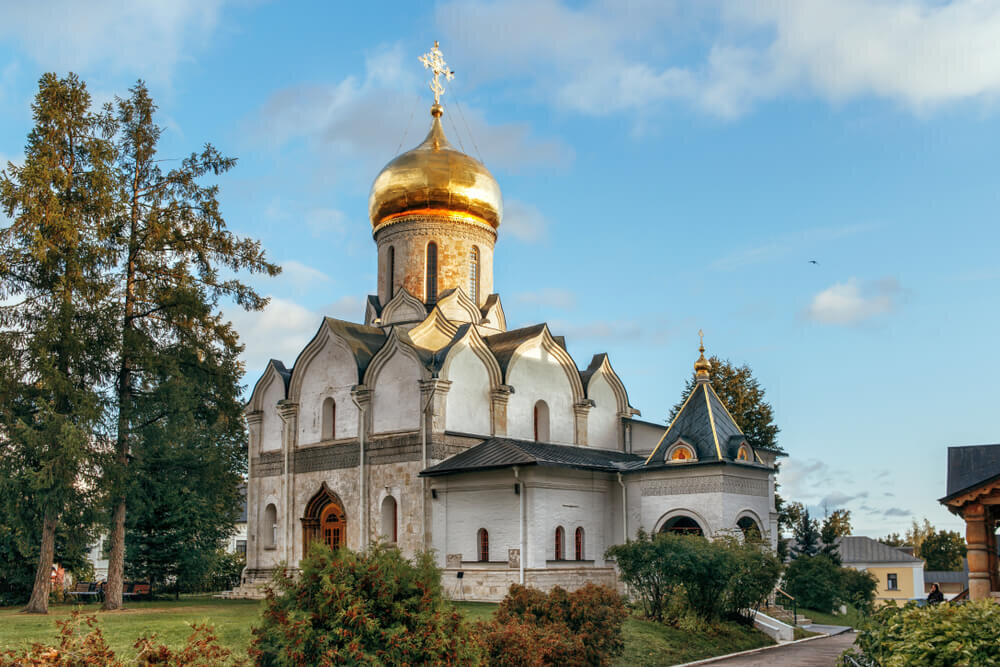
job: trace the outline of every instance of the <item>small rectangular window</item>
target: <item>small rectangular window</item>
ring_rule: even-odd
[[[893,573],[887,574],[887,590],[898,590],[898,583],[897,574]]]
[[[236,553],[241,554],[245,556],[247,551],[247,542],[244,540],[236,540]]]

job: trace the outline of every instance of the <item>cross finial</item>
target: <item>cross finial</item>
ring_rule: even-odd
[[[433,48],[427,53],[419,57],[419,59],[426,69],[432,70],[433,76],[429,86],[434,94],[434,104],[439,106],[441,94],[446,90],[440,79],[442,75],[448,82],[454,78],[454,72],[449,69],[439,48],[439,42],[435,40]]]
[[[698,332],[700,343],[699,348],[700,352],[704,352],[703,337],[703,332],[700,328]]]

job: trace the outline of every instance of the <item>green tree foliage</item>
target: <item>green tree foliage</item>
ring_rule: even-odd
[[[876,595],[878,583],[874,575],[869,572],[848,567],[840,569],[840,585],[842,601],[850,604],[863,613],[871,613]]]
[[[711,364],[710,378],[715,391],[735,420],[752,446],[769,448],[781,452],[785,451],[778,445],[777,437],[780,430],[774,421],[773,408],[765,399],[765,392],[748,365],[738,366],[712,355],[709,360]],[[693,373],[686,383],[681,400],[672,409],[667,420],[673,420],[696,385],[696,377]]]
[[[405,559],[396,548],[378,542],[359,554],[342,548],[335,552],[321,544],[314,544],[300,564],[301,572],[297,577],[279,576],[274,583],[278,592],[269,592],[264,607],[261,626],[254,628],[250,652],[257,664],[265,666],[294,665],[389,664],[434,664],[475,662],[479,649],[468,639],[460,614],[443,598],[439,572],[430,553],[419,553],[412,562]]]
[[[763,544],[732,539],[718,539],[711,542],[701,537],[666,533],[651,535],[641,530],[635,539],[608,549],[606,556],[616,561],[622,580],[642,603],[647,616],[655,620],[664,620],[672,598],[683,598],[684,607],[703,618],[712,619],[726,616],[747,618],[743,611],[756,608],[772,591],[780,573],[780,563]]]
[[[935,529],[928,519],[924,518],[922,524],[913,519],[910,529],[907,530],[905,544],[914,547],[914,553],[919,554],[922,543],[927,537],[935,533]]]
[[[239,487],[245,466],[245,437],[239,397],[241,368],[234,349],[186,339],[160,350],[154,371],[147,372],[143,399],[136,402],[136,443],[129,469],[136,483],[131,485],[127,521],[127,571],[131,578],[146,579],[157,585],[170,580],[177,590],[200,590],[219,566],[221,543],[229,537],[242,507]]]
[[[887,605],[876,611],[860,629],[856,642],[868,662],[886,667],[904,667],[914,665],[946,665],[960,667],[975,667],[1000,664],[1000,606],[991,600],[980,600],[958,605],[940,605],[917,607],[912,604],[902,608]],[[856,664],[848,661],[847,655],[857,658],[857,652],[850,652],[840,659],[842,665]]]
[[[558,586],[548,593],[514,584],[499,606],[492,621],[478,624],[475,633],[490,665],[606,665],[624,650],[622,627],[628,613],[622,598],[614,589],[588,584],[570,594]]]
[[[106,398],[100,390],[107,375],[113,331],[106,324],[114,319],[109,302],[110,285],[105,277],[112,258],[100,228],[113,206],[111,119],[106,115],[92,113],[86,85],[73,74],[61,79],[50,73],[42,76],[32,108],[35,125],[28,136],[23,167],[9,164],[0,177],[0,205],[11,223],[0,230],[0,317],[0,439],[6,440],[18,469],[10,479],[41,514],[34,584],[26,612],[47,612],[49,580],[58,528],[70,514],[93,502],[92,487],[83,483],[83,476],[97,465],[100,425]],[[22,525],[22,537],[31,532]]]
[[[110,219],[106,233],[119,261],[116,288],[120,304],[119,335],[115,389],[117,417],[115,460],[107,475],[113,501],[110,560],[105,608],[120,607],[124,563],[127,499],[150,485],[161,487],[156,500],[172,528],[182,524],[180,513],[191,511],[197,539],[189,545],[201,555],[214,552],[213,541],[234,512],[236,477],[244,465],[231,457],[231,449],[244,446],[246,436],[238,423],[238,392],[232,391],[243,372],[235,358],[240,349],[236,333],[219,312],[219,299],[231,299],[248,310],[262,309],[268,301],[234,276],[243,271],[276,275],[280,269],[267,261],[258,241],[240,238],[228,230],[218,202],[218,186],[203,183],[206,178],[226,173],[237,163],[210,145],[163,172],[157,148],[162,129],[155,123],[156,106],[141,80],[131,90],[128,98],[116,100],[117,144],[117,215]],[[130,458],[169,461],[172,474],[203,464],[221,475],[214,484],[191,486],[172,475],[165,480],[140,461],[138,470],[129,470]],[[132,524],[132,537],[143,535],[153,541],[147,516]],[[201,425],[187,415],[194,405],[214,419]],[[170,451],[168,440],[180,434],[194,441]],[[222,455],[208,454],[210,438],[221,436]],[[201,497],[196,501],[182,500],[184,489]],[[195,563],[176,561],[173,566],[189,571]],[[172,384],[168,391],[159,391],[160,381]],[[148,540],[138,551],[154,547]],[[211,486],[226,486],[221,492]],[[164,488],[174,483],[181,488]]]
[[[907,542],[905,540],[897,531],[877,540],[880,542],[889,546],[896,547],[904,546]]]
[[[842,564],[836,540],[841,537],[849,535],[851,531],[850,512],[844,509],[837,509],[824,519],[820,532],[820,536],[822,544],[821,551],[831,559],[837,565]]]
[[[810,512],[804,508],[794,528],[794,543],[791,550],[794,557],[798,558],[802,556],[813,556],[820,552],[820,534],[818,522],[810,517]]]
[[[798,601],[799,606],[827,613],[833,609],[835,604],[842,596],[840,569],[827,555],[807,555],[803,554],[792,561],[786,569],[784,589]]]
[[[931,533],[924,538],[920,546],[918,556],[925,560],[925,570],[936,571],[958,571],[962,569],[962,560],[967,550],[964,538],[956,531],[939,530]]]

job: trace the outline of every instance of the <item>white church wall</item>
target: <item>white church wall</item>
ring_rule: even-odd
[[[273,451],[280,450],[282,446],[282,421],[277,412],[277,403],[284,398],[284,387],[280,378],[274,376],[269,383],[261,399],[262,413],[261,434],[260,447],[261,451]]]
[[[322,440],[322,406],[325,399],[331,397],[335,400],[334,439],[357,437],[358,411],[351,398],[351,386],[358,384],[357,366],[353,356],[340,340],[332,339],[310,361],[303,373],[299,398],[299,426],[298,445],[308,445]]]
[[[382,433],[418,429],[419,425],[420,394],[419,389],[420,372],[416,360],[404,352],[396,351],[379,372],[373,388],[373,429],[375,433]]]
[[[630,452],[648,456],[654,449],[667,428],[666,424],[655,424],[633,419],[629,421],[630,429],[631,447]]]
[[[611,484],[609,476],[602,474],[585,473],[560,468],[549,470],[534,468],[523,472],[526,488],[528,543],[526,568],[560,567],[560,563],[553,563],[555,556],[555,534],[557,526],[563,526],[565,541],[563,550],[564,560],[575,560],[575,531],[577,527],[584,527],[584,560],[593,560],[596,566],[604,565],[603,555],[608,543],[605,507],[608,503]]]
[[[519,548],[519,498],[514,492],[514,477],[512,471],[504,470],[493,473],[461,474],[432,480],[432,487],[437,488],[437,499],[430,499],[432,515],[432,543],[438,557],[439,565],[445,566],[449,555],[461,554],[462,563],[468,564],[478,561],[478,533],[480,528],[486,528],[489,536],[489,562],[508,562],[509,550]]]
[[[491,431],[491,411],[490,393],[491,389],[489,375],[483,362],[471,348],[464,346],[453,353],[446,371],[446,379],[452,382],[446,401],[446,429],[450,431],[489,436]]]
[[[255,553],[255,560],[248,563],[252,569],[274,568],[283,559],[285,516],[283,503],[281,501],[281,476],[254,478],[248,489],[256,493],[248,494],[248,498],[256,498],[256,502],[248,508],[252,510],[248,520],[248,553]],[[273,542],[271,538],[272,527],[267,519],[267,509],[268,505],[274,505],[278,528]]]
[[[538,340],[534,345],[522,347],[512,361],[507,375],[509,384],[514,387],[514,392],[510,397],[507,409],[507,434],[512,437],[530,440],[534,439],[534,405],[539,400],[544,400],[548,404],[550,417],[549,442],[575,444],[575,417],[573,409],[573,391],[564,369],[553,356],[546,351]]]
[[[587,442],[589,446],[608,449],[620,449],[619,431],[621,422],[618,416],[618,406],[617,398],[606,378],[601,374],[597,374],[591,379],[588,389],[588,395],[596,404],[588,413],[588,437]]]

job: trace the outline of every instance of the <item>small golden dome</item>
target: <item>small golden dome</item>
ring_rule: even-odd
[[[705,358],[704,353],[705,349],[703,343],[703,335],[701,331],[699,331],[699,336],[702,340],[699,346],[699,350],[700,354],[694,365],[694,369],[698,379],[708,380],[710,371],[712,367],[710,362]]]
[[[419,146],[398,156],[387,164],[375,179],[369,196],[369,215],[374,230],[403,215],[425,212],[467,217],[490,225],[494,230],[499,226],[502,215],[502,200],[499,185],[484,165],[477,160],[453,148],[446,139],[440,121],[443,110],[438,103],[431,108],[433,119],[429,134]]]

